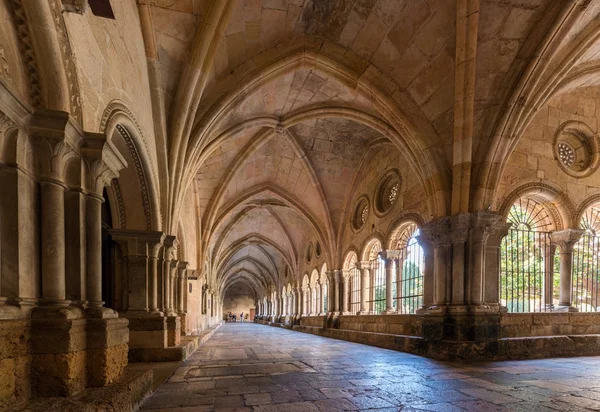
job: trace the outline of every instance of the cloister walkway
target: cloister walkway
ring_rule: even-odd
[[[600,409],[600,357],[574,358],[498,362],[468,365],[436,361],[408,354],[291,331],[285,329],[247,323],[226,323],[212,337],[178,368],[174,375],[143,404],[142,409],[157,412],[243,411],[283,411],[288,412],[353,410],[404,411],[426,410],[431,411],[579,411]]]

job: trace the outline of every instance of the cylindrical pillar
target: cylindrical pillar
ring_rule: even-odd
[[[87,269],[86,292],[89,307],[102,307],[104,303],[102,300],[102,233],[101,220],[102,222],[101,210],[103,199],[95,195],[89,194],[86,199],[86,245]]]
[[[385,262],[386,284],[386,308],[385,313],[389,314],[394,313],[393,302],[393,279],[394,263],[393,259],[385,259],[384,262]]]
[[[153,244],[149,249],[149,272],[150,306],[150,312],[156,313],[159,312],[158,299],[158,254],[159,246]]]
[[[370,276],[370,272],[369,267],[363,264],[361,267],[362,272],[361,275],[361,289],[360,306],[360,310],[359,314],[368,314],[367,307],[367,300],[368,288]]]
[[[348,306],[350,298],[350,283],[349,279],[350,277],[348,273],[344,273],[343,278],[342,309],[342,313],[347,315],[348,311]]]
[[[42,181],[40,185],[41,209],[41,240],[42,296],[44,305],[62,305],[66,306],[70,303],[65,300],[65,236],[64,203],[64,187],[54,182]]]

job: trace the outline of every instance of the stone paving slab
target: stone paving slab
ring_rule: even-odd
[[[394,411],[575,411],[600,410],[600,357],[491,362],[468,364],[438,361],[405,353],[290,331],[286,329],[248,323],[237,323],[224,325],[179,368],[142,406],[142,410],[153,412],[232,412],[255,411],[265,412]]]

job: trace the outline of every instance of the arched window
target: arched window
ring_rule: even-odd
[[[368,243],[365,252],[365,257],[370,263],[371,274],[370,279],[367,298],[368,306],[371,312],[378,314],[385,310],[386,302],[386,294],[385,267],[384,262],[380,256],[380,252],[382,251],[382,246],[380,241],[375,239]]]
[[[356,253],[350,252],[346,257],[344,264],[344,269],[349,277],[349,284],[350,288],[349,293],[349,312],[356,314],[360,309],[360,272],[356,265],[358,261]]]
[[[391,237],[390,246],[394,249],[400,251],[398,265],[394,262],[394,276],[393,283],[394,287],[393,296],[395,296],[394,303],[394,307],[399,313],[406,314],[414,314],[423,304],[424,266],[424,252],[417,239],[420,233],[418,226],[415,222],[404,222],[398,226]]]
[[[507,221],[512,225],[502,243],[501,247],[500,300],[501,304],[506,306],[509,312],[534,312],[545,311],[558,302],[559,287],[558,282],[558,256],[556,256],[556,247],[551,243],[550,232],[556,228],[550,212],[552,206],[541,199],[526,197],[517,200],[511,207],[508,213]]]
[[[572,289],[572,305],[576,307],[583,312],[595,312],[600,311],[599,291],[600,275],[600,203],[587,208],[581,218],[580,227],[586,231],[575,245],[573,256]]]

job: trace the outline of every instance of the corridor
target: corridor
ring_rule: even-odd
[[[177,370],[174,375],[143,404],[142,409],[154,412],[253,411],[269,412],[276,411],[294,412],[360,410],[401,411],[583,411],[600,409],[600,357],[530,360],[467,365],[441,362],[403,353],[250,323],[226,323]]]

